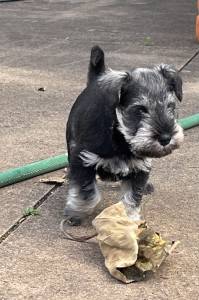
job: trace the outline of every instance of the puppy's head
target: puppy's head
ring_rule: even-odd
[[[138,156],[145,157],[161,157],[170,154],[174,149],[178,148],[183,139],[183,131],[176,121],[176,109],[177,101],[182,101],[182,81],[176,70],[170,66],[162,64],[153,68],[137,68],[130,72],[122,72],[108,71],[98,80],[102,83],[113,90],[118,89],[118,101],[116,109],[116,114],[118,122],[118,127],[131,147],[133,153]]]

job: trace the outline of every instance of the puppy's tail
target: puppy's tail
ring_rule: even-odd
[[[105,66],[104,53],[102,49],[99,46],[95,45],[91,50],[90,60],[89,64],[88,77],[88,84],[92,81],[96,79],[99,75],[105,71]]]

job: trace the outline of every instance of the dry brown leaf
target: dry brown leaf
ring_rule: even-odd
[[[63,177],[55,177],[43,178],[39,180],[39,182],[49,184],[60,184],[60,185],[64,183],[66,181],[65,176]]]
[[[163,240],[159,234],[148,228],[145,221],[136,222],[128,218],[123,203],[120,202],[107,208],[100,213],[93,221],[93,225],[98,233],[97,238],[100,248],[105,259],[105,265],[112,276],[125,283],[141,280],[145,278],[147,272],[156,271],[165,259],[171,252],[177,244],[169,243]]]

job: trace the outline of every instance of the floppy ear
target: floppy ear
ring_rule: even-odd
[[[169,65],[162,64],[158,66],[158,70],[162,73],[163,77],[167,80],[167,83],[169,87],[170,91],[174,92],[179,101],[182,101],[183,96],[182,87],[182,80],[177,70],[170,65]]]
[[[129,72],[123,71],[116,71],[111,69],[107,69],[98,79],[98,85],[102,88],[114,93],[118,94],[120,98],[120,96],[122,87],[128,83],[131,79],[131,75]]]

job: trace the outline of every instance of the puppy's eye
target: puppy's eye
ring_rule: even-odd
[[[167,108],[171,110],[175,110],[176,106],[177,105],[173,102],[169,103],[168,102]]]
[[[142,105],[139,105],[135,107],[140,111],[138,112],[144,113],[146,113],[144,114],[148,113],[148,111],[147,107]]]

